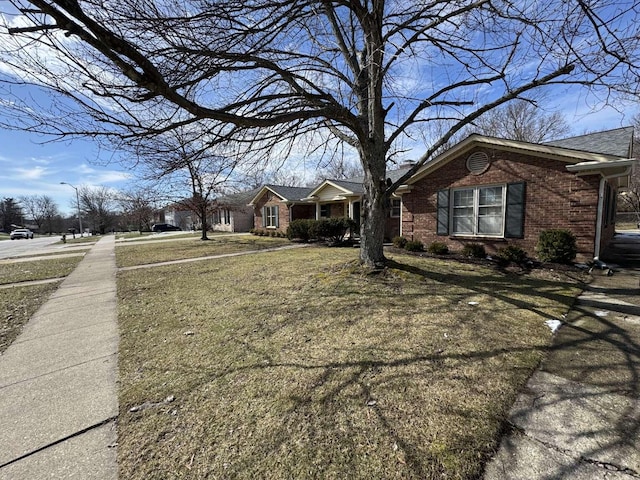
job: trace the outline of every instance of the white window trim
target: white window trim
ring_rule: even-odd
[[[277,229],[279,220],[279,208],[276,204],[271,206],[265,206],[265,212],[266,216],[265,221],[265,228],[270,229]],[[270,224],[270,219],[274,220],[273,224]]]
[[[491,184],[487,185],[478,185],[455,188],[451,189],[451,198],[449,208],[449,222],[451,231],[450,235],[455,237],[480,238],[505,238],[506,218],[507,184]],[[491,188],[500,187],[502,190],[502,225],[501,232],[496,234],[478,233],[479,203],[480,189]],[[466,233],[462,232],[458,233],[453,231],[454,227],[454,217],[453,217],[455,202],[455,191],[473,190],[473,233]]]
[[[400,218],[402,215],[402,199],[400,198],[393,198],[391,199],[390,212],[390,218]],[[393,212],[394,208],[393,206],[393,202],[398,202],[398,215],[394,215]]]

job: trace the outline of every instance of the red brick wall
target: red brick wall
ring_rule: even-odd
[[[465,243],[483,243],[489,253],[509,244],[520,245],[530,256],[534,256],[539,233],[543,230],[553,228],[567,228],[576,235],[580,260],[593,259],[596,223],[599,176],[594,175],[579,177],[567,171],[565,162],[533,157],[517,153],[478,149],[463,154],[417,182],[411,192],[403,195],[402,233],[406,238],[420,240],[427,245],[434,241],[446,242],[451,250],[461,250]],[[512,183],[526,181],[524,239],[498,239],[471,237],[437,236],[436,229],[437,190],[450,188]],[[485,151],[491,160],[490,168],[481,175],[473,175],[468,172],[465,162],[469,155],[475,151]]]
[[[281,231],[286,232],[289,222],[289,208],[280,198],[268,190],[258,201],[254,206],[254,213],[255,219],[254,224],[255,228],[265,228],[263,221],[263,206],[278,206],[278,211],[279,227],[276,229]]]

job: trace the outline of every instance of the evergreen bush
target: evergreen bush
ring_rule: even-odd
[[[432,254],[441,255],[447,254],[449,253],[449,249],[447,245],[445,243],[437,241],[434,241],[428,246],[427,251]]]
[[[480,258],[486,258],[486,251],[484,245],[477,243],[470,243],[464,245],[462,252],[463,255],[467,257]]]
[[[577,252],[577,247],[575,235],[567,229],[550,229],[540,232],[539,239],[536,248],[536,254],[541,261],[547,262],[570,263],[575,259]]]

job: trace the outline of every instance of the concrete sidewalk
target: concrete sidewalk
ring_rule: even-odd
[[[542,480],[581,479],[638,480],[640,473],[640,270],[630,268],[618,271],[610,277],[597,272],[567,317],[567,323],[558,332],[551,350],[541,367],[531,378],[511,409],[509,420],[510,430],[502,440],[499,451],[486,468],[484,480]]]
[[[25,327],[22,333],[0,358],[0,480],[72,479],[117,479],[115,419],[118,413],[117,390],[117,360],[118,338],[116,298],[115,236],[109,235],[101,238],[52,296],[36,313]]]

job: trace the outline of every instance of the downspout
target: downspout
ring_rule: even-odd
[[[602,213],[604,209],[604,192],[607,180],[630,175],[632,168],[631,166],[626,168],[624,172],[607,176],[602,176],[600,180],[599,187],[596,230],[594,250],[594,259],[595,261],[599,260],[602,231],[602,223],[603,225]]]
[[[400,195],[400,208],[399,227],[399,236],[402,237],[403,235],[403,206],[404,204],[402,195]]]
[[[598,197],[597,216],[596,231],[594,249],[594,261],[598,261],[600,252],[600,246],[602,231],[602,217],[604,198],[604,191],[606,183],[606,177],[602,176],[599,183]]]

